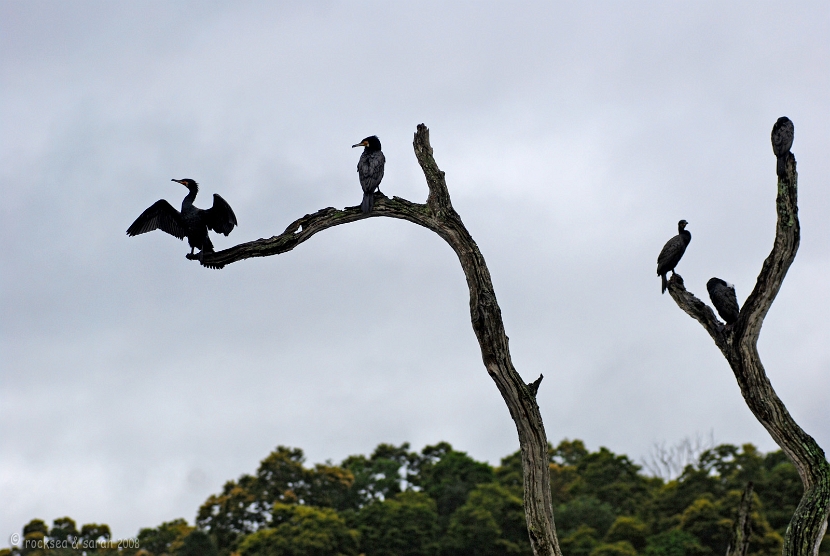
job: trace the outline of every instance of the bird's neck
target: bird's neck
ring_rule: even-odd
[[[190,188],[188,195],[184,199],[182,203],[182,209],[184,210],[185,207],[190,207],[192,206],[198,192],[198,188]]]

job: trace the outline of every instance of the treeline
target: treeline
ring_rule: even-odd
[[[0,556],[34,555],[117,554],[125,556],[329,556],[333,555],[462,556],[531,555],[522,505],[522,472],[519,452],[505,457],[497,468],[476,460],[443,442],[414,453],[408,445],[380,444],[370,456],[350,456],[338,465],[328,463],[305,467],[302,449],[279,447],[264,459],[255,473],[226,483],[221,492],[210,496],[198,510],[194,527],[182,518],[140,531],[134,541],[111,541],[107,525],[87,524],[79,530],[69,517],[55,519],[51,528],[36,518],[24,527],[20,546],[0,551]],[[783,535],[803,491],[797,472],[781,451],[763,454],[753,446],[721,445],[705,451],[673,481],[647,476],[626,455],[617,455],[603,447],[591,453],[580,440],[564,441],[549,450],[556,528],[565,556],[725,556],[743,492],[750,480],[753,484],[749,556],[779,556]],[[825,538],[820,555],[830,556],[830,544]]]

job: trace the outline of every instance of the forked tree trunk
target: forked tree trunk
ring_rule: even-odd
[[[804,493],[785,533],[783,556],[816,556],[825,533],[830,512],[830,466],[821,447],[794,420],[772,387],[758,354],[757,343],[763,321],[775,298],[798,249],[800,238],[797,202],[797,177],[795,156],[788,152],[785,174],[778,179],[776,236],[771,253],[764,262],[755,287],[741,309],[738,320],[728,327],[719,322],[711,308],[685,289],[682,278],[675,273],[669,283],[669,293],[681,309],[700,322],[713,339],[732,369],[748,407],[796,467],[804,487]]]
[[[429,139],[429,130],[422,124],[417,127],[413,144],[416,156],[426,178],[429,194],[425,204],[416,204],[400,198],[377,197],[371,213],[365,216],[357,206],[341,210],[326,208],[296,220],[280,235],[243,244],[204,256],[201,264],[213,268],[219,268],[242,259],[275,255],[287,252],[317,233],[331,227],[373,217],[391,217],[410,221],[433,231],[445,240],[457,254],[469,286],[471,322],[480,346],[484,366],[498,388],[516,425],[521,449],[524,480],[524,506],[532,549],[537,556],[561,556],[553,519],[549,472],[548,443],[535,395],[542,377],[527,385],[515,370],[511,360],[507,337],[487,266],[475,242],[452,206],[444,175],[435,162]]]

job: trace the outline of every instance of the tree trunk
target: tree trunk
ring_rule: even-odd
[[[751,533],[751,513],[753,493],[753,483],[749,481],[742,495],[738,511],[733,529],[732,538],[726,552],[726,556],[746,556],[748,550]]]
[[[685,289],[682,278],[675,273],[669,282],[669,293],[681,309],[700,322],[713,339],[732,369],[748,407],[796,467],[804,487],[804,493],[785,533],[783,556],[816,556],[825,532],[830,511],[830,466],[821,447],[795,422],[774,390],[766,374],[757,350],[757,343],[763,321],[780,288],[786,274],[795,257],[800,242],[800,227],[798,217],[796,159],[791,153],[786,153],[785,172],[778,180],[776,236],[771,253],[764,262],[755,287],[741,309],[738,320],[731,325],[725,326],[719,322],[711,308]]]
[[[540,412],[535,398],[541,377],[531,384],[526,384],[516,371],[512,363],[500,310],[486,263],[475,242],[452,206],[444,175],[435,162],[429,139],[429,130],[422,124],[417,127],[413,144],[416,156],[426,178],[429,194],[425,204],[418,204],[396,197],[377,196],[371,214],[363,214],[358,206],[341,209],[327,208],[296,220],[280,235],[243,244],[221,251],[205,255],[201,261],[204,266],[216,269],[246,258],[276,255],[289,251],[318,232],[334,226],[372,217],[389,217],[407,220],[430,229],[444,239],[457,254],[469,286],[471,322],[480,346],[484,366],[499,390],[516,425],[521,449],[524,480],[524,506],[532,549],[537,556],[561,556],[555,530],[550,489],[548,444]]]

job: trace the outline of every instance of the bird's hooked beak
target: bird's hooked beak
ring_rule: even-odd
[[[184,180],[175,179],[171,179],[171,181],[177,182],[183,185],[186,185],[184,181]]]
[[[363,146],[364,147],[368,146],[368,142],[367,140],[363,140],[363,141],[359,143],[352,146],[352,148]]]

